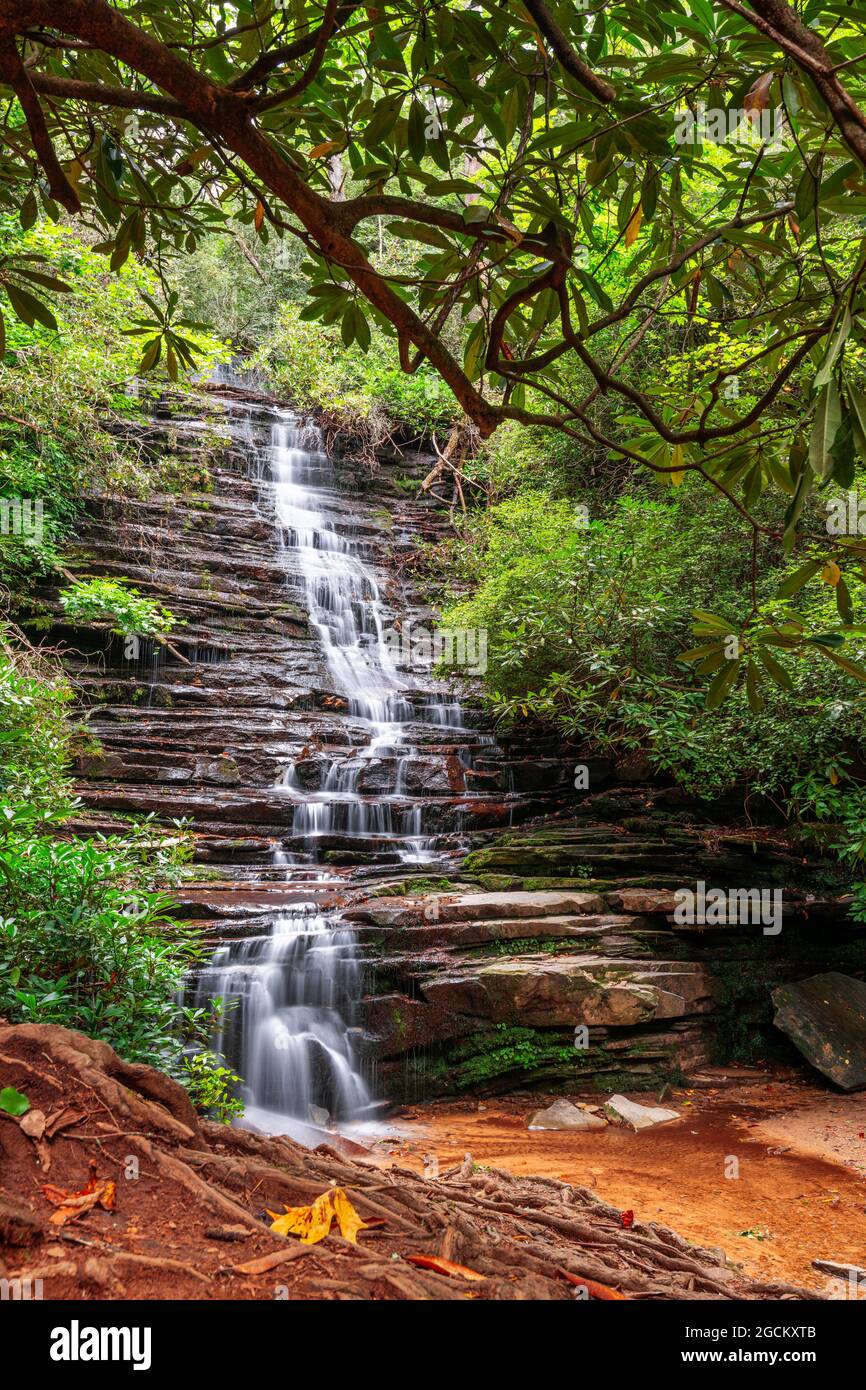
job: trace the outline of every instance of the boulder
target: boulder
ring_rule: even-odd
[[[602,1118],[588,1111],[581,1109],[568,1100],[558,1100],[545,1109],[537,1112],[531,1117],[528,1126],[528,1130],[600,1130],[607,1128],[607,1122]]]
[[[771,994],[775,1008],[774,1025],[787,1034],[810,1063],[843,1090],[852,1091],[866,1087],[866,983],[837,972],[829,972],[777,987]]]
[[[528,1026],[549,1027],[584,1023],[590,1026],[631,1027],[662,1019],[673,1019],[708,1011],[712,1006],[712,983],[701,965],[685,962],[612,961],[596,955],[570,955],[562,956],[522,956],[464,968],[423,982],[421,988],[426,1000],[457,1013]]]
[[[674,1121],[681,1118],[678,1112],[660,1107],[647,1106],[631,1101],[620,1095],[614,1095],[604,1104],[605,1113],[615,1122],[630,1126],[637,1131]]]

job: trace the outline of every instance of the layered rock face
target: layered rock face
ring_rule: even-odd
[[[368,1025],[380,1057],[380,1084],[395,1094],[420,1096],[457,1090],[497,1091],[532,1084],[552,1089],[650,1089],[694,1071],[720,1055],[754,1061],[772,1034],[770,996],[774,983],[807,975],[827,959],[848,970],[866,967],[863,932],[847,919],[847,903],[835,890],[831,865],[810,863],[778,843],[755,843],[755,831],[712,833],[707,825],[672,820],[665,789],[623,788],[585,797],[578,817],[504,834],[463,860],[461,891],[400,895],[399,884],[347,910],[377,965],[376,978],[391,990],[367,1004]],[[761,889],[779,913],[769,925],[743,893],[744,912],[727,911],[727,921],[683,921],[682,888],[697,893],[701,883],[732,890]],[[639,800],[653,831],[626,830],[621,822]],[[601,821],[618,805],[623,817],[617,824]]]
[[[213,961],[190,986],[199,1003],[218,994],[237,1004],[216,1042],[251,1084],[250,1110],[265,1129],[312,1106],[340,1115],[364,1109],[381,1094],[399,1098],[520,1086],[627,1088],[652,1087],[702,1066],[720,1037],[736,1056],[769,1017],[772,985],[826,968],[859,969],[865,964],[858,930],[847,923],[830,866],[805,862],[773,833],[717,827],[730,808],[695,808],[674,788],[652,786],[644,771],[582,756],[590,788],[574,792],[574,755],[544,735],[496,742],[473,701],[471,681],[458,688],[427,670],[393,668],[382,633],[433,627],[411,568],[420,541],[437,542],[447,519],[441,508],[414,495],[426,460],[384,459],[377,474],[325,458],[269,403],[209,394],[197,404],[165,402],[142,445],[210,472],[210,490],[95,505],[67,564],[76,574],[126,576],[180,619],[169,646],[109,636],[104,626],[70,627],[52,590],[41,596],[88,711],[94,746],[79,762],[82,826],[116,828],[115,814],[152,813],[163,823],[187,817],[195,829],[199,880],[181,891],[181,908],[214,951]],[[784,889],[781,931],[768,936],[759,923],[677,923],[673,891],[699,881],[722,887]]]
[[[400,862],[404,839],[430,839],[433,852],[466,848],[475,829],[511,824],[555,805],[569,783],[569,767],[542,747],[529,759],[518,744],[506,753],[484,729],[470,701],[458,704],[453,683],[425,670],[398,671],[382,694],[385,724],[399,728],[399,739],[372,738],[370,710],[325,648],[323,626],[342,622],[332,591],[320,594],[307,557],[317,554],[322,575],[344,572],[358,586],[345,599],[361,650],[376,642],[375,621],[392,633],[432,631],[434,616],[402,573],[420,543],[440,538],[447,516],[429,500],[414,501],[415,485],[429,459],[385,460],[374,480],[361,467],[324,461],[315,451],[283,446],[303,459],[301,481],[275,482],[274,437],[285,412],[213,394],[195,405],[167,403],[147,435],[146,446],[188,461],[199,457],[211,472],[211,491],[96,504],[66,562],[77,575],[123,576],[170,608],[181,621],[168,646],[107,636],[104,627],[69,626],[52,592],[40,595],[53,617],[51,637],[68,645],[67,665],[84,699],[98,705],[87,721],[100,746],[80,762],[82,796],[90,810],[190,818],[201,835],[220,837],[202,850],[212,862],[243,861],[269,873],[274,847],[309,857],[311,832],[320,862]],[[342,805],[319,834],[297,811],[317,796]],[[352,816],[346,808],[357,797],[372,807],[391,799],[389,816]],[[308,498],[326,499],[327,513],[316,518],[308,511]]]

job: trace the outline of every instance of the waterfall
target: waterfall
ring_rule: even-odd
[[[300,575],[305,603],[335,695],[348,703],[348,716],[364,743],[326,753],[318,790],[306,790],[297,760],[287,763],[277,783],[292,809],[292,839],[303,846],[303,860],[315,862],[330,836],[358,846],[391,846],[392,855],[406,863],[426,863],[434,857],[430,836],[424,834],[424,801],[408,791],[408,769],[425,734],[435,747],[442,730],[454,730],[462,742],[487,743],[487,738],[466,728],[463,711],[452,696],[443,697],[422,688],[396,666],[386,640],[387,606],[363,541],[337,530],[341,504],[333,466],[315,430],[281,411],[260,462],[264,503],[273,502],[279,548],[288,583]],[[220,946],[196,981],[192,1001],[199,1007],[219,997],[226,1010],[213,1046],[245,1079],[246,1121],[272,1133],[290,1133],[303,1142],[320,1142],[322,1122],[350,1122],[364,1116],[372,1102],[357,1053],[354,1015],[361,993],[361,969],[356,935],[332,913],[307,902],[277,915],[269,931]],[[310,874],[281,849],[273,856],[291,882],[309,881]],[[376,767],[389,785],[374,794],[358,790],[360,776]]]
[[[299,905],[276,918],[271,932],[218,948],[197,983],[197,1002],[220,997],[227,1007],[212,1047],[231,1062],[245,1080],[247,1100],[245,1120],[269,1132],[293,1132],[303,1140],[303,1126],[322,1123],[321,1109],[334,1122],[356,1119],[371,1102],[355,1053],[351,1020],[360,992],[360,965],[355,934],[311,903]]]
[[[362,544],[337,532],[333,518],[333,464],[322,451],[318,431],[311,425],[302,426],[295,417],[284,416],[273,426],[269,454],[280,540],[284,556],[299,569],[304,583],[306,605],[337,693],[348,700],[349,715],[365,729],[368,742],[357,759],[333,758],[318,793],[305,792],[300,784],[295,764],[287,764],[279,785],[297,801],[292,827],[307,851],[316,854],[317,842],[334,833],[348,839],[390,841],[403,862],[427,863],[433,856],[422,831],[423,807],[407,795],[405,768],[417,751],[406,739],[406,725],[417,723],[467,733],[462,709],[457,701],[425,694],[418,709],[410,696],[418,690],[395,664],[386,639],[385,605],[373,567],[363,559]],[[358,784],[364,759],[394,761],[391,790],[373,797],[359,793]]]

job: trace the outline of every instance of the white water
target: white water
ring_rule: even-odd
[[[417,709],[410,697],[418,692],[394,663],[385,638],[385,607],[373,568],[361,558],[359,543],[337,532],[329,507],[334,497],[327,485],[334,466],[321,450],[318,432],[310,425],[301,430],[296,418],[287,416],[273,427],[269,457],[283,552],[300,570],[306,589],[306,604],[337,693],[348,700],[350,716],[370,732],[361,756],[370,759],[394,759],[395,773],[391,790],[373,799],[357,792],[359,769],[342,758],[333,759],[318,793],[305,792],[300,786],[295,764],[287,765],[280,784],[298,801],[292,828],[315,853],[316,841],[336,832],[342,837],[391,841],[403,861],[425,863],[432,858],[428,837],[422,835],[422,802],[412,802],[406,791],[406,764],[416,752],[406,741],[406,724],[415,723],[467,733],[462,709],[455,700],[425,696]]]
[[[466,727],[459,703],[417,691],[393,663],[385,639],[385,606],[374,571],[362,557],[362,545],[337,531],[338,498],[333,489],[333,465],[321,450],[319,438],[286,414],[273,427],[263,482],[273,488],[280,545],[288,575],[300,571],[312,627],[317,634],[335,693],[348,701],[349,718],[369,734],[364,748],[351,747],[330,761],[317,792],[304,791],[294,762],[287,765],[279,784],[293,803],[292,835],[303,842],[305,859],[317,859],[320,843],[330,835],[359,842],[359,849],[389,844],[404,862],[426,863],[434,856],[423,830],[423,802],[406,794],[407,765],[418,750],[405,740],[407,725],[448,729],[483,742]],[[229,1009],[213,1045],[245,1079],[246,1120],[271,1133],[290,1133],[303,1142],[320,1143],[318,1107],[342,1125],[362,1119],[372,1100],[357,1054],[353,1017],[361,992],[361,970],[355,933],[311,902],[278,915],[270,932],[220,947],[196,984],[195,1004],[219,997]],[[358,794],[359,760],[393,760],[393,786],[379,797]],[[287,865],[287,879],[310,881],[310,869],[288,867],[289,859],[280,849],[274,861]]]

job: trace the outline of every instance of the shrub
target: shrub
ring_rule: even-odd
[[[191,854],[190,837],[182,824],[167,832],[148,819],[124,826],[116,835],[78,838],[67,833],[65,823],[76,808],[66,771],[75,732],[68,719],[69,688],[62,676],[39,657],[0,637],[0,821],[0,1014],[15,1022],[35,1021],[57,1023],[106,1040],[125,1057],[178,1072],[184,1043],[206,1041],[214,1020],[206,1011],[184,1008],[177,1002],[186,971],[201,955],[193,933],[172,918],[170,898],[157,888],[181,876]]]
[[[170,610],[143,594],[125,579],[97,578],[77,582],[70,588],[61,591],[60,598],[67,615],[73,620],[110,622],[115,633],[154,636],[171,632],[176,620]]]

